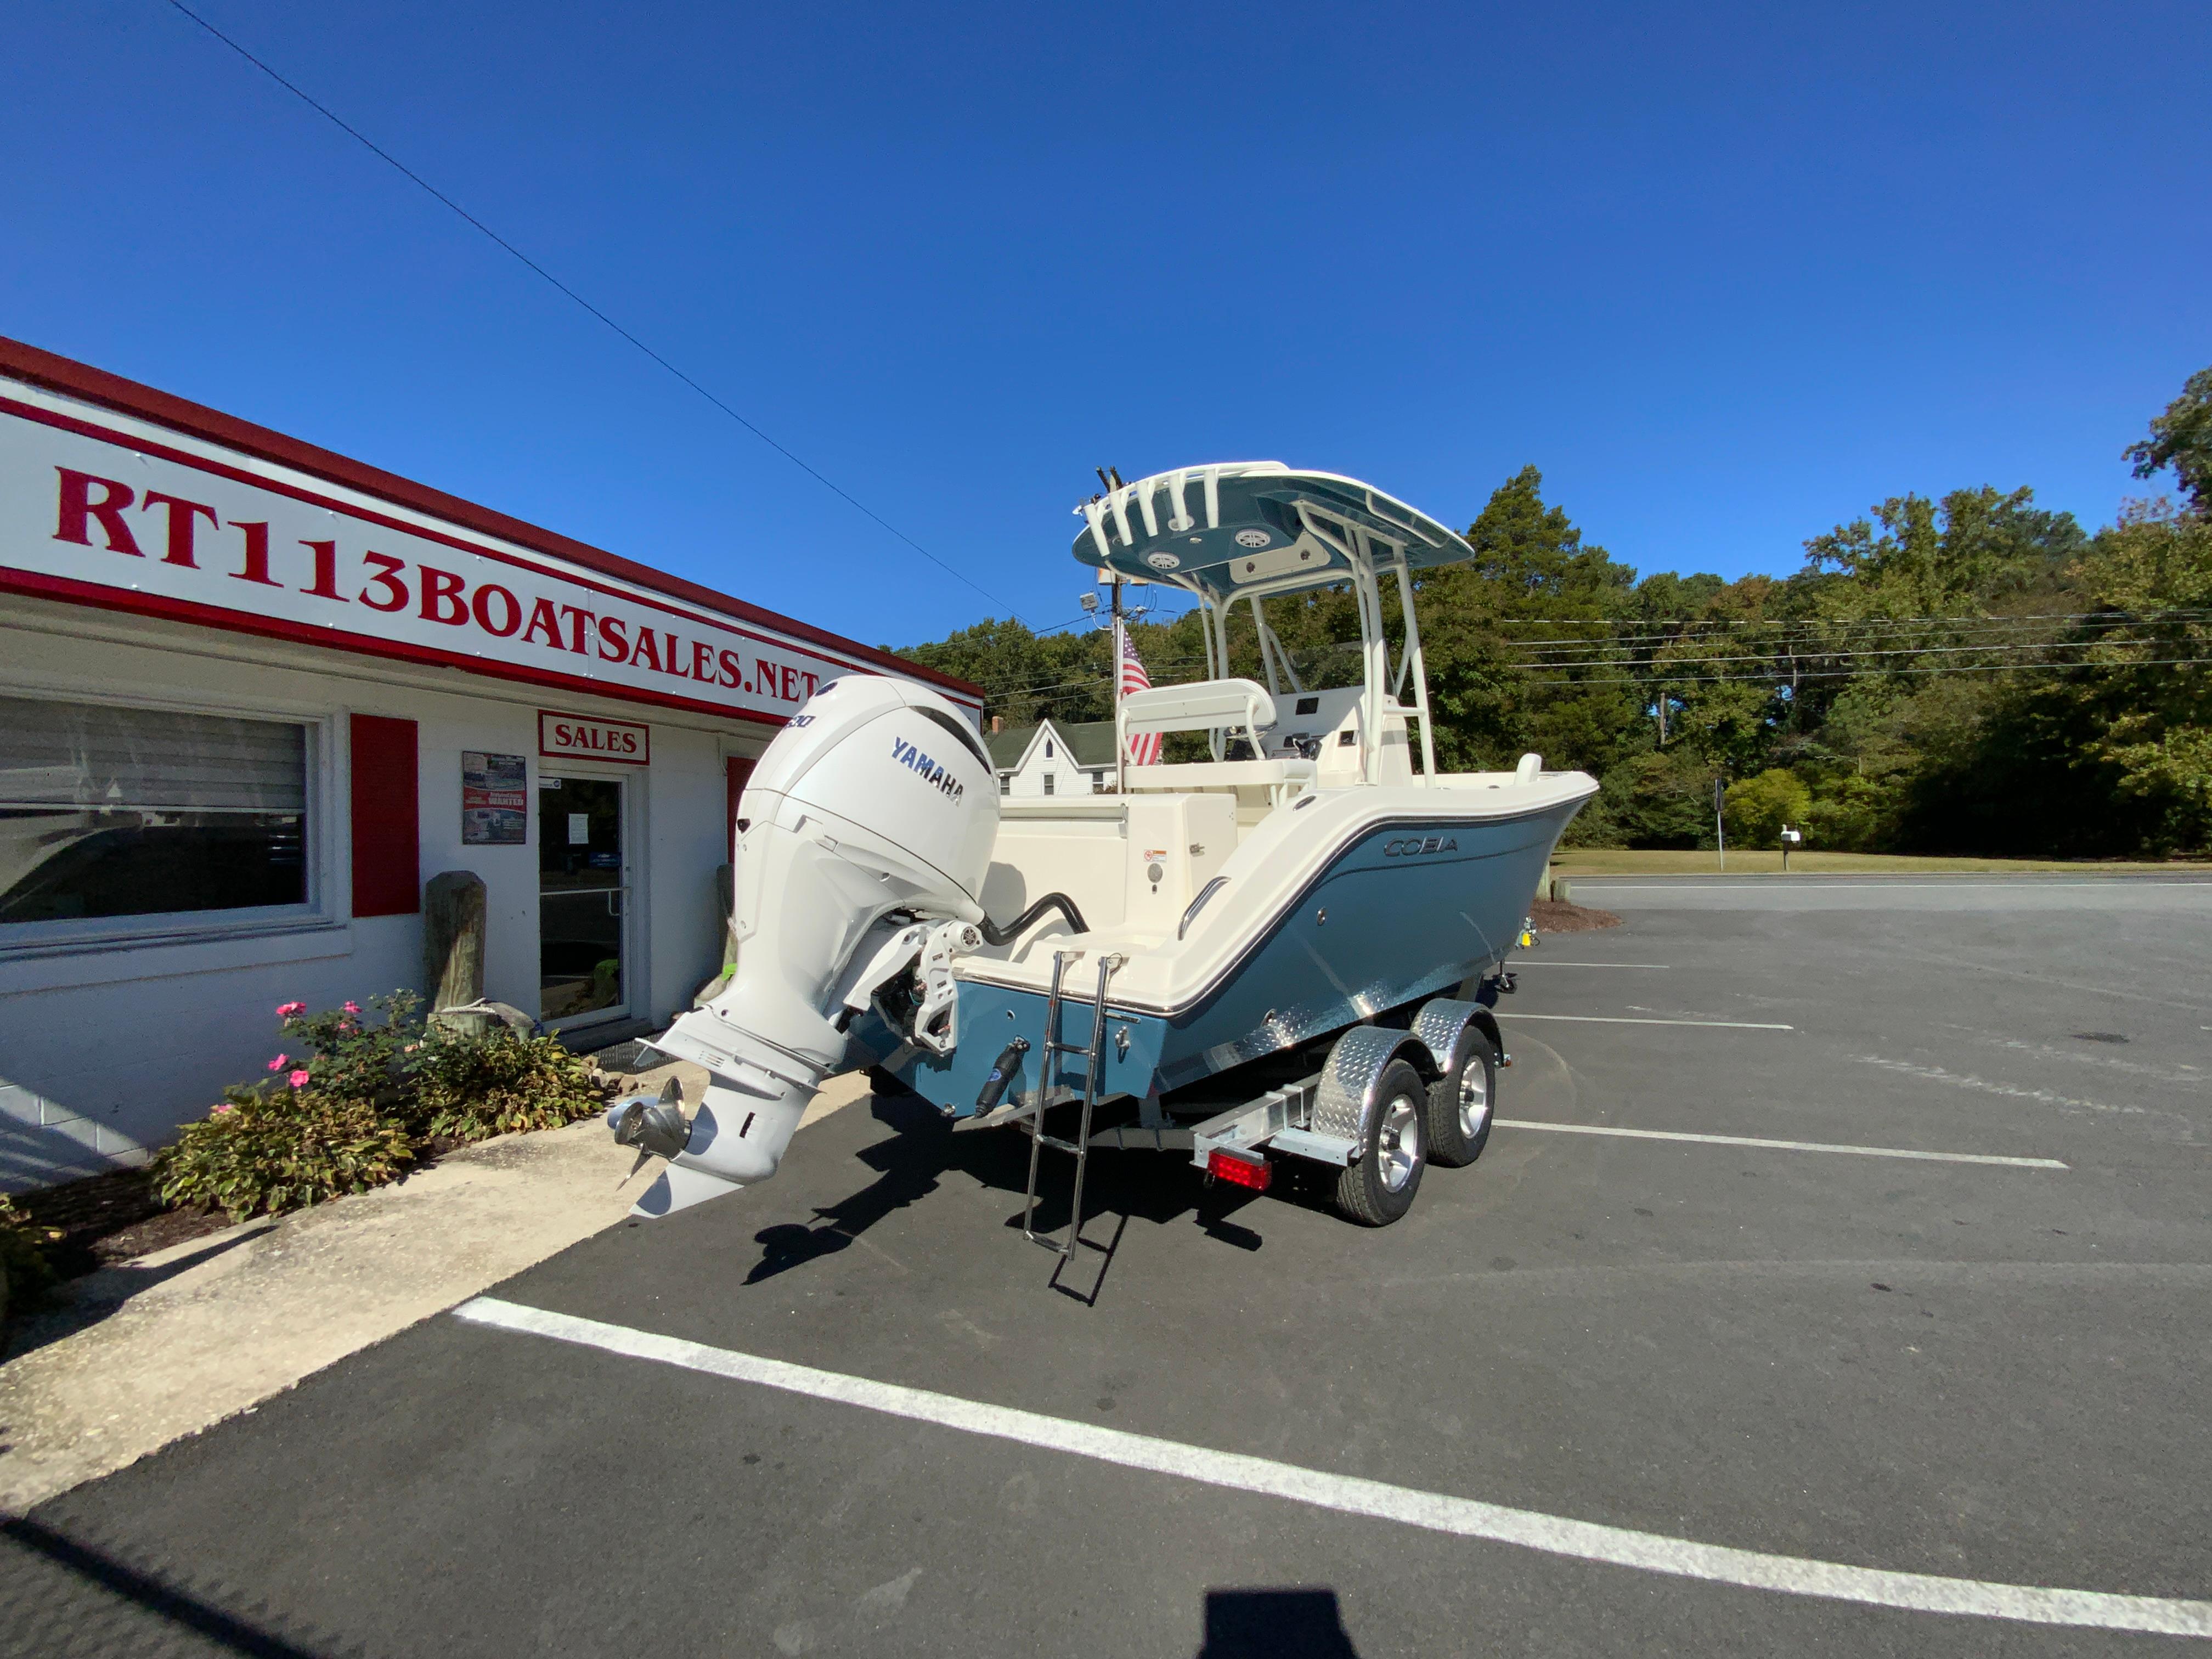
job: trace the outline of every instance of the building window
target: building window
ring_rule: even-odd
[[[1012,773],[1001,773],[999,776],[999,793],[1003,796],[1011,795]]]
[[[1042,776],[1042,793],[1047,796],[1055,795],[1056,775],[1047,771]]]
[[[308,902],[308,727],[300,723],[0,696],[0,943],[24,925],[303,906]]]
[[[1107,780],[1108,775],[1103,771],[1094,771],[1091,775],[1092,793],[1106,793],[1108,788]]]
[[[1053,741],[1048,738],[1044,746],[1044,758],[1049,760],[1054,757],[1054,751]]]

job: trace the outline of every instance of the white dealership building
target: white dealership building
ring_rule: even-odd
[[[423,983],[422,890],[440,872],[471,871],[488,886],[487,993],[584,1039],[658,1027],[718,970],[722,942],[714,890],[744,773],[772,733],[819,684],[854,670],[925,679],[980,717],[975,688],[639,563],[34,348],[0,339],[0,1191],[19,1190],[138,1160],[273,1055],[276,1004],[325,1007]]]

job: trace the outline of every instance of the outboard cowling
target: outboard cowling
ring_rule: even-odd
[[[845,1022],[882,986],[921,958],[950,993],[949,951],[973,944],[999,814],[994,769],[974,727],[947,699],[913,682],[857,673],[832,681],[811,698],[763,754],[742,796],[733,855],[735,970],[708,1005],[683,1015],[653,1046],[712,1074],[683,1149],[636,1208],[654,1216],[774,1175],[805,1109],[846,1052]],[[949,1008],[921,1039],[950,1046]]]

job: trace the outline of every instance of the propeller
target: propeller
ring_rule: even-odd
[[[617,1145],[637,1147],[639,1155],[624,1181],[635,1176],[653,1157],[672,1158],[684,1150],[690,1138],[690,1125],[683,1115],[681,1085],[673,1076],[665,1080],[657,1098],[641,1093],[621,1099],[609,1110],[608,1121]]]

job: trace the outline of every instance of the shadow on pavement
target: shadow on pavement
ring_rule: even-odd
[[[815,1211],[816,1224],[775,1224],[755,1235],[763,1252],[744,1281],[753,1285],[846,1249],[866,1230],[934,1191],[947,1173],[961,1174],[986,1188],[1021,1197],[1026,1189],[1030,1141],[1018,1131],[997,1129],[957,1133],[937,1109],[916,1096],[878,1094],[868,1103],[874,1120],[896,1133],[857,1153],[858,1160],[879,1173],[867,1187]],[[1247,1189],[1212,1185],[1177,1152],[1109,1151],[1091,1162],[1085,1187],[1086,1245],[1107,1257],[1088,1293],[1066,1290],[1079,1300],[1093,1303],[1123,1231],[1131,1218],[1163,1225],[1192,1216],[1208,1237],[1247,1250],[1258,1250],[1265,1242],[1261,1233],[1230,1219],[1260,1197]],[[1041,1172],[1035,1230],[1057,1235],[1068,1225],[1073,1185],[1072,1160],[1055,1152]],[[1103,1218],[1118,1217],[1109,1243],[1096,1243]],[[1024,1219],[1018,1206],[1005,1225],[1018,1231]],[[1304,1203],[1296,1187],[1283,1195]]]
[[[157,1267],[125,1264],[104,1267],[63,1283],[58,1305],[9,1322],[4,1344],[0,1344],[0,1362],[14,1359],[100,1323],[140,1294],[257,1238],[276,1224],[270,1218],[262,1224],[232,1230],[177,1249],[177,1253]]]
[[[62,1658],[72,1655],[245,1655],[264,1659],[321,1659],[326,1650],[301,1646],[29,1518],[0,1521],[0,1601],[12,1650]]]
[[[1343,1626],[1337,1593],[1326,1589],[1264,1589],[1207,1591],[1206,1595],[1205,1638],[1197,1659],[1358,1659],[1357,1651]]]

